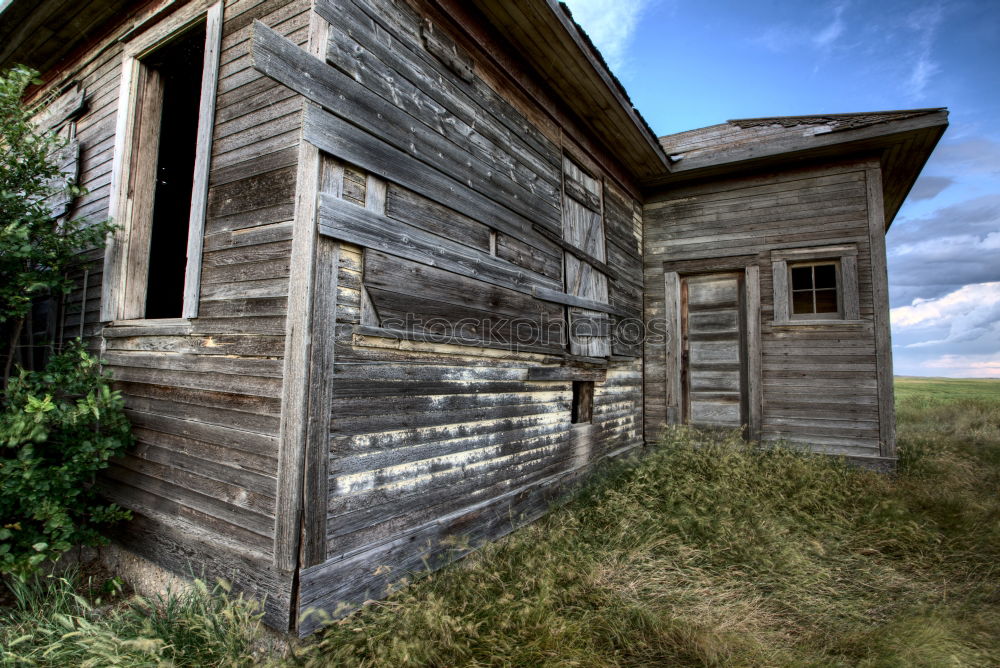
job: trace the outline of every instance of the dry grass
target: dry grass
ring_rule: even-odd
[[[643,461],[618,463],[548,517],[438,573],[418,577],[416,583],[336,623],[288,655],[270,654],[268,662],[310,666],[503,666],[507,665],[582,666],[1000,666],[1000,399],[989,386],[956,388],[902,380],[897,387],[902,470],[894,479],[852,469],[835,460],[780,450],[756,452],[731,437],[674,429]],[[67,656],[78,664],[110,648],[122,655],[119,665],[246,665],[266,659],[250,650],[255,620],[245,603],[207,594],[177,609],[169,624],[145,625],[122,605],[97,619],[83,607],[67,607],[44,592],[28,612],[7,611],[0,625],[0,659],[29,650],[39,664],[62,665],[43,656]],[[58,637],[58,625],[66,610],[91,625],[82,636]],[[155,623],[164,613],[145,608]]]
[[[764,453],[746,448],[736,440],[677,430],[668,433],[660,447],[641,462],[616,466],[559,511],[445,571],[428,576],[393,597],[331,626],[320,640],[301,650],[296,661],[306,665],[574,665],[923,666],[1000,664],[1000,578],[1000,397],[964,388],[935,394],[932,386],[907,387],[900,386],[899,417],[903,469],[894,480],[846,467],[837,461],[781,451]]]

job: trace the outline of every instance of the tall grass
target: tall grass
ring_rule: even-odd
[[[805,455],[785,449],[754,450],[733,436],[675,429],[643,460],[617,463],[546,518],[437,573],[421,576],[389,597],[331,625],[287,655],[258,650],[261,631],[255,609],[240,598],[201,585],[189,595],[105,605],[79,595],[69,581],[55,579],[16,587],[18,604],[0,612],[0,662],[30,665],[246,665],[266,663],[306,666],[506,665],[579,666],[1000,666],[1000,397],[978,396],[967,387],[957,394],[903,386],[898,398],[901,470],[891,477],[855,469],[835,459]]]
[[[328,628],[320,640],[298,653],[304,665],[791,665],[898,666],[997,665],[1000,661],[1000,599],[997,574],[999,535],[997,405],[985,402],[927,418],[942,426],[925,437],[915,421],[928,407],[900,407],[906,466],[895,479],[852,468],[834,459],[807,456],[787,450],[754,451],[732,437],[671,430],[658,450],[641,462],[616,466],[561,510],[441,573],[426,576],[413,586]],[[979,439],[969,452],[963,447],[970,437]]]
[[[111,592],[107,598],[95,598],[78,576],[68,573],[61,576],[40,577],[25,581],[8,581],[15,603],[7,609],[0,608],[0,664],[23,666],[243,666],[265,658],[270,653],[262,649],[258,607],[239,596],[230,596],[225,585],[221,584],[212,589],[197,579],[190,590],[168,593],[150,600],[139,597],[121,600]]]

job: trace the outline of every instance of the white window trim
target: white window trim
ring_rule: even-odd
[[[859,289],[857,263],[857,246],[853,244],[845,245],[776,250],[771,252],[773,287],[773,325],[780,326],[830,325],[859,324],[865,322],[860,318]],[[813,263],[826,260],[838,265],[838,294],[839,314],[822,317],[811,317],[795,316],[791,314],[791,292],[789,266],[799,263]]]
[[[109,216],[118,226],[106,249],[101,311],[101,321],[134,321],[138,323],[154,323],[158,321],[144,319],[134,306],[128,306],[127,269],[129,265],[130,241],[133,235],[131,200],[127,185],[130,181],[132,160],[135,146],[136,113],[138,109],[138,90],[140,75],[140,59],[192,25],[203,20],[206,24],[206,38],[189,227],[182,318],[195,318],[198,314],[202,252],[208,193],[208,181],[222,35],[223,0],[198,0],[180,8],[148,29],[130,39],[124,47],[117,114]]]

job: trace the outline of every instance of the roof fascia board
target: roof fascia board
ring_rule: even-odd
[[[822,114],[809,114],[796,116],[743,118],[726,120],[726,123],[733,124],[767,122],[779,123],[783,120],[795,120],[800,122],[810,119],[820,120],[833,119],[848,119],[863,115],[892,114],[899,114],[912,115],[916,114],[925,115],[933,112],[946,111],[947,107],[931,107],[923,108],[872,111]],[[885,122],[895,122],[893,118]]]
[[[798,135],[776,138],[775,140],[732,150],[679,159],[670,166],[672,173],[677,174],[726,165],[733,165],[775,157],[796,155],[841,144],[845,145],[866,140],[887,138],[897,134],[939,126],[943,127],[947,126],[947,112],[943,111],[931,114],[859,128],[822,133],[806,136]]]

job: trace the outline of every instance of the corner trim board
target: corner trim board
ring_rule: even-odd
[[[315,232],[316,200],[319,172],[319,151],[303,141],[300,145],[288,302],[279,435],[273,564],[278,569],[290,571],[298,568],[299,546],[303,500],[304,465],[309,413],[309,382],[313,295],[315,275],[317,236]]]
[[[763,411],[763,381],[762,360],[760,266],[750,263],[745,270],[745,305],[747,354],[748,440],[759,440],[762,433]]]
[[[896,457],[894,398],[891,340],[889,317],[888,281],[882,181],[880,167],[870,167],[865,171],[866,180],[872,279],[872,295],[874,306],[874,325],[878,395],[880,456],[885,457]]]

